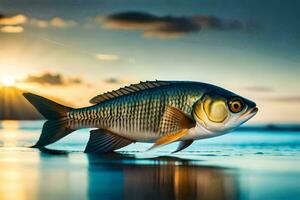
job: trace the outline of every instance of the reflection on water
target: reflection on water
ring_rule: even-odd
[[[42,153],[43,162],[39,166],[39,172],[38,186],[36,189],[37,195],[38,193],[37,199],[49,200],[58,199],[71,199],[69,200],[78,199],[86,199],[87,183],[87,173],[84,166],[80,167],[71,165],[68,154],[49,155]]]
[[[19,122],[17,121],[7,120],[5,121],[1,121],[0,125],[1,129],[3,129],[6,131],[1,132],[0,137],[0,141],[2,142],[2,146],[7,147],[13,147],[17,146],[17,138],[20,132],[19,129]]]
[[[189,165],[187,161],[176,158],[169,158],[167,157],[141,161],[141,164],[137,164],[138,160],[129,160],[125,157],[115,155],[117,158],[114,164],[103,164],[107,158],[103,156],[89,156],[89,195],[90,199],[98,199],[99,196],[109,198],[117,199],[121,198],[128,199],[211,199],[238,199],[238,188],[237,180],[234,175],[230,174],[227,169],[193,166]]]
[[[34,198],[37,193],[39,175],[39,171],[37,169],[37,165],[39,162],[39,153],[36,152],[32,153],[23,153],[10,151],[6,152],[1,151],[0,154],[1,159],[0,162],[0,199],[16,199],[20,200],[25,199]],[[35,163],[35,165],[30,165],[30,167],[24,165],[24,159],[28,163]]]
[[[1,121],[1,123],[0,127],[7,130],[14,129],[18,129],[20,127],[20,123],[19,121],[11,120],[3,120],[5,121]]]
[[[228,169],[194,166],[190,166],[188,162],[184,160],[175,158],[161,158],[136,160],[133,158],[113,154],[104,156],[97,155],[91,156],[87,156],[83,154],[62,154],[62,152],[48,151],[38,152],[38,150],[24,151],[0,151],[0,199],[16,199],[20,200],[31,199],[118,199],[238,199],[239,192],[237,178]],[[81,162],[86,159],[87,162]]]
[[[26,126],[28,123],[29,125],[33,122],[27,121],[24,122],[12,120],[0,120],[0,147],[10,148],[13,147],[28,147],[33,145],[36,141],[39,136],[39,134],[40,130],[36,130],[36,128],[35,127],[31,128]],[[35,124],[39,125],[39,122]],[[24,126],[25,123],[25,128]]]

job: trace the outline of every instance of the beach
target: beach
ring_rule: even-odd
[[[145,152],[152,144],[137,143],[119,150],[115,153],[96,155],[88,155],[83,153],[89,134],[87,129],[79,130],[42,150],[27,148],[35,143],[39,136],[43,121],[1,121],[0,132],[1,147],[0,152],[0,199],[7,199],[263,199],[298,199],[300,195],[300,135],[298,131],[293,129],[284,129],[280,130],[268,128],[254,127],[246,127],[229,134],[218,137],[195,142],[192,146],[181,152],[173,154],[169,153],[176,148],[176,144],[172,144],[153,151]]]

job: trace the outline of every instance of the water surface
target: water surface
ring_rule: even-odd
[[[299,199],[300,193],[300,133],[297,128],[289,126],[281,128],[254,126],[245,128],[224,136],[198,141],[184,151],[174,154],[169,153],[176,148],[176,144],[172,144],[150,152],[143,152],[152,144],[137,143],[119,150],[118,154],[88,155],[82,153],[88,139],[88,129],[80,130],[43,150],[27,148],[35,143],[39,136],[43,121],[2,121],[0,127],[0,199],[152,199],[289,199]]]

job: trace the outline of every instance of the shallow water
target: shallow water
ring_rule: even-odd
[[[0,199],[153,199],[282,199],[299,199],[300,195],[300,133],[298,129],[275,129],[256,127],[244,128],[233,133],[218,137],[195,142],[192,146],[181,152],[174,154],[169,153],[176,148],[176,144],[172,144],[156,150],[157,151],[142,152],[151,146],[150,144],[137,143],[119,150],[119,154],[95,155],[87,155],[82,152],[88,139],[88,130],[77,131],[58,142],[41,151],[27,147],[34,144],[39,136],[43,121],[28,121],[24,122],[12,121],[2,121],[0,127]]]

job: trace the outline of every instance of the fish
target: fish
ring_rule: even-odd
[[[44,124],[39,139],[33,147],[37,148],[41,148],[53,143],[79,129],[86,128],[92,128],[84,153],[105,153],[114,151],[136,142],[154,143],[150,150],[156,148],[175,142],[179,142],[174,154],[188,147],[196,140],[219,136],[231,132],[254,116],[258,111],[256,103],[221,87],[206,83],[190,81],[157,81],[147,81],[123,87],[119,89],[101,94],[94,97],[90,100],[91,106],[80,108],[74,108],[62,105],[44,97],[31,93],[24,93],[23,95],[47,120]]]

